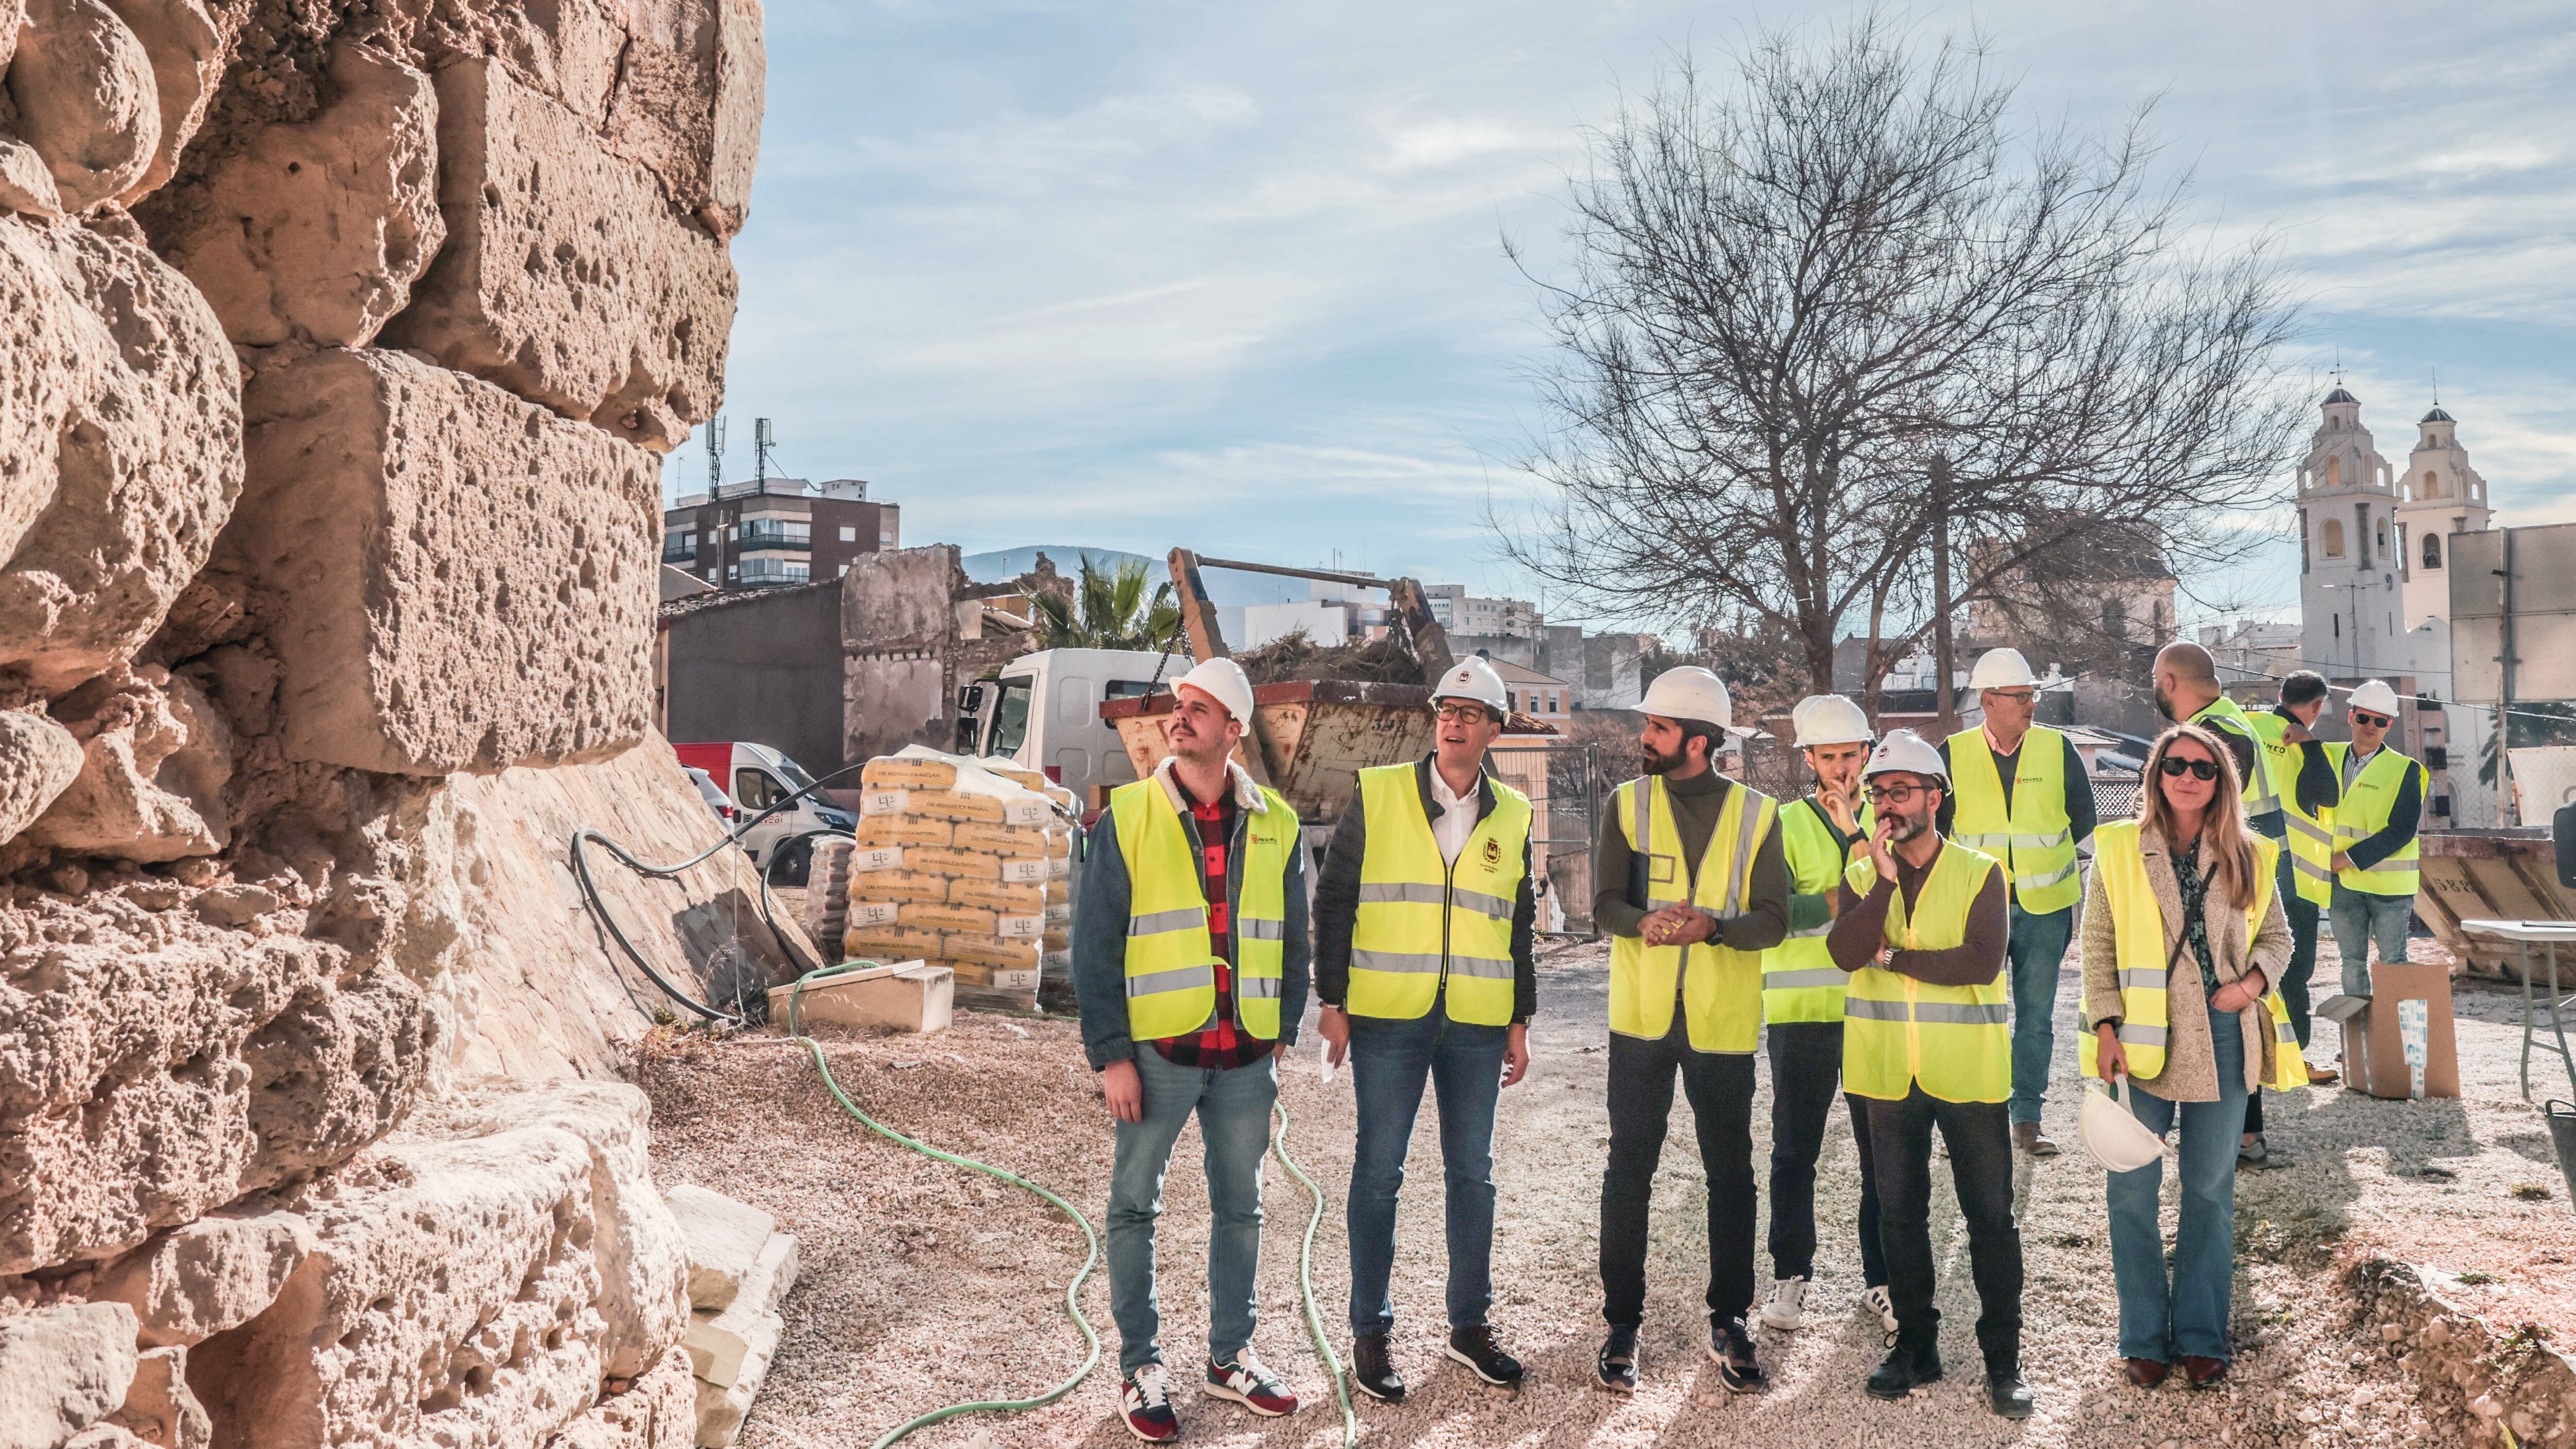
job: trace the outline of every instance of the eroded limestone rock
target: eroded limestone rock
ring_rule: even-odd
[[[16,710],[0,712],[0,842],[18,835],[72,784],[84,765],[82,748],[69,731],[47,716]]]
[[[692,1184],[678,1184],[663,1194],[670,1212],[678,1224],[689,1264],[688,1294],[693,1308],[719,1311],[729,1306],[753,1277],[762,1252],[775,1235],[776,1223],[771,1213]]]
[[[211,1449],[212,1421],[185,1381],[186,1348],[166,1345],[139,1353],[137,1372],[123,1404],[106,1422],[159,1449]]]
[[[640,739],[648,723],[660,477],[653,456],[588,427],[564,422],[493,387],[388,351],[327,350],[258,375],[248,393],[250,490],[219,561],[262,593],[254,611],[284,670],[277,708],[288,753],[302,759],[390,773],[435,774],[600,756]]]
[[[124,1401],[136,1372],[133,1313],[122,1304],[63,1304],[0,1317],[0,1449],[56,1449],[77,1433],[104,1418]]]
[[[222,75],[229,50],[223,30],[201,0],[102,0],[139,40],[153,71],[158,119],[158,139],[143,175],[117,198],[128,204],[170,179],[180,154],[202,122]]]
[[[635,38],[623,66],[605,130],[611,151],[650,167],[673,201],[725,239],[738,233],[747,217],[764,103],[765,65],[761,9],[756,0],[666,0],[662,3],[630,3],[625,7]]]
[[[487,61],[466,61],[438,72],[440,202],[448,237],[444,251],[413,289],[414,303],[381,334],[386,345],[421,349],[439,362],[647,447],[666,452],[716,409],[738,283],[721,241],[671,208],[646,168],[607,153],[574,113]]]
[[[75,781],[26,833],[31,840],[65,850],[154,863],[217,852],[230,830],[222,792],[233,770],[233,740],[227,724],[193,683],[147,664],[130,673],[120,669],[82,686],[63,702],[78,709],[72,734],[81,741],[84,761]]]
[[[546,1442],[546,1449],[688,1449],[696,1443],[696,1385],[684,1356],[675,1348],[668,1351],[623,1393],[607,1395]]]
[[[46,164],[65,211],[78,212],[113,199],[142,181],[161,143],[161,101],[151,58],[126,22],[99,0],[26,0],[26,20],[5,83],[17,113],[15,131]]]
[[[226,1210],[156,1235],[149,1243],[99,1272],[89,1293],[94,1300],[121,1302],[133,1309],[139,1324],[138,1341],[152,1348],[192,1345],[247,1321],[269,1307],[313,1246],[313,1232],[300,1215],[271,1209],[266,1211]]]

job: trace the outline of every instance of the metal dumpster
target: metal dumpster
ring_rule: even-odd
[[[1325,680],[1286,682],[1256,686],[1254,731],[1237,754],[1249,770],[1285,796],[1307,826],[1330,827],[1346,809],[1360,769],[1417,758],[1430,750],[1434,733],[1429,690],[1421,686]],[[1176,700],[1171,693],[1105,701],[1099,707],[1101,718],[1114,725],[1139,777],[1147,776],[1168,753],[1161,722]],[[1258,744],[1261,760],[1245,759],[1243,749]]]

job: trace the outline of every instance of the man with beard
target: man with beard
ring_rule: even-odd
[[[1308,987],[1308,934],[1299,819],[1281,795],[1259,786],[1230,757],[1253,715],[1253,688],[1238,664],[1219,658],[1199,664],[1177,682],[1165,732],[1172,752],[1148,778],[1118,788],[1091,831],[1072,962],[1086,1053],[1116,1124],[1106,1246],[1113,1315],[1121,1334],[1122,1421],[1139,1440],[1164,1443],[1179,1435],[1160,1345],[1154,1238],[1164,1178],[1177,1137],[1195,1114],[1203,1141],[1211,1215],[1208,1252],[1209,1350],[1201,1391],[1269,1417],[1295,1412],[1299,1399],[1251,1351],[1262,1218],[1261,1173],[1277,1091],[1275,1059],[1294,1039]]]
[[[1482,657],[1456,664],[1433,688],[1435,749],[1420,761],[1366,769],[1328,848],[1316,895],[1316,990],[1323,1004],[1319,1025],[1334,1063],[1349,1053],[1356,1095],[1357,1139],[1347,1203],[1354,1386],[1379,1401],[1400,1402],[1406,1390],[1388,1343],[1396,1318],[1389,1291],[1404,1166],[1426,1082],[1435,1089],[1445,1172],[1448,1356],[1489,1384],[1518,1388],[1523,1366],[1499,1344],[1488,1322],[1495,1199],[1492,1144],[1498,1092],[1521,1081],[1529,1065],[1526,1022],[1536,1009],[1530,801],[1484,771],[1485,756],[1509,716],[1502,679]]]
[[[1637,1332],[1643,1320],[1650,1202],[1678,1073],[1691,1106],[1707,1183],[1709,1356],[1728,1392],[1753,1392],[1765,1382],[1745,1320],[1754,1302],[1755,1200],[1750,1123],[1762,1013],[1761,953],[1785,939],[1789,884],[1773,801],[1712,769],[1732,718],[1725,684],[1708,670],[1686,665],[1655,676],[1642,702],[1644,775],[1621,786],[1596,846],[1595,923],[1611,937],[1608,1092],[1611,1139],[1603,1189],[1600,1258],[1608,1330],[1595,1367],[1602,1387],[1632,1393],[1637,1382]]]
[[[1948,1152],[1981,1309],[1977,1325],[1990,1408],[2006,1418],[2028,1418],[2035,1408],[2019,1364],[2023,1258],[2013,1206],[2013,1146],[2007,1108],[2014,1068],[2004,972],[2008,927],[2003,873],[1992,857],[1942,838],[1933,825],[1950,784],[1938,751],[1910,731],[1896,730],[1882,741],[1867,768],[1868,796],[1878,815],[1866,858],[1852,862],[1828,947],[1836,965],[1853,973],[1846,992],[1844,1078],[1847,1090],[1866,1099],[1880,1203],[1880,1234],[1898,1326],[1896,1343],[1865,1385],[1870,1396],[1896,1400],[1941,1377],[1930,1210],[1931,1135],[1936,1126]]]

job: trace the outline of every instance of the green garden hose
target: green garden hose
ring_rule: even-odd
[[[1320,1319],[1312,1278],[1312,1256],[1314,1239],[1324,1211],[1325,1199],[1320,1188],[1287,1152],[1288,1114],[1283,1103],[1273,1103],[1280,1129],[1272,1146],[1281,1163],[1312,1196],[1313,1206],[1301,1245],[1299,1277],[1307,1326],[1315,1349],[1326,1366],[1336,1393],[1343,1421],[1344,1449],[1357,1445],[1358,1429],[1348,1383]]]

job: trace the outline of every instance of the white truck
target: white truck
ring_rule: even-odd
[[[960,750],[969,754],[1006,757],[1025,768],[1039,770],[1087,803],[1093,786],[1114,786],[1138,778],[1116,727],[1100,716],[1102,702],[1165,692],[1194,662],[1187,653],[1060,648],[1023,655],[1004,666],[998,677],[963,686],[958,700]]]

